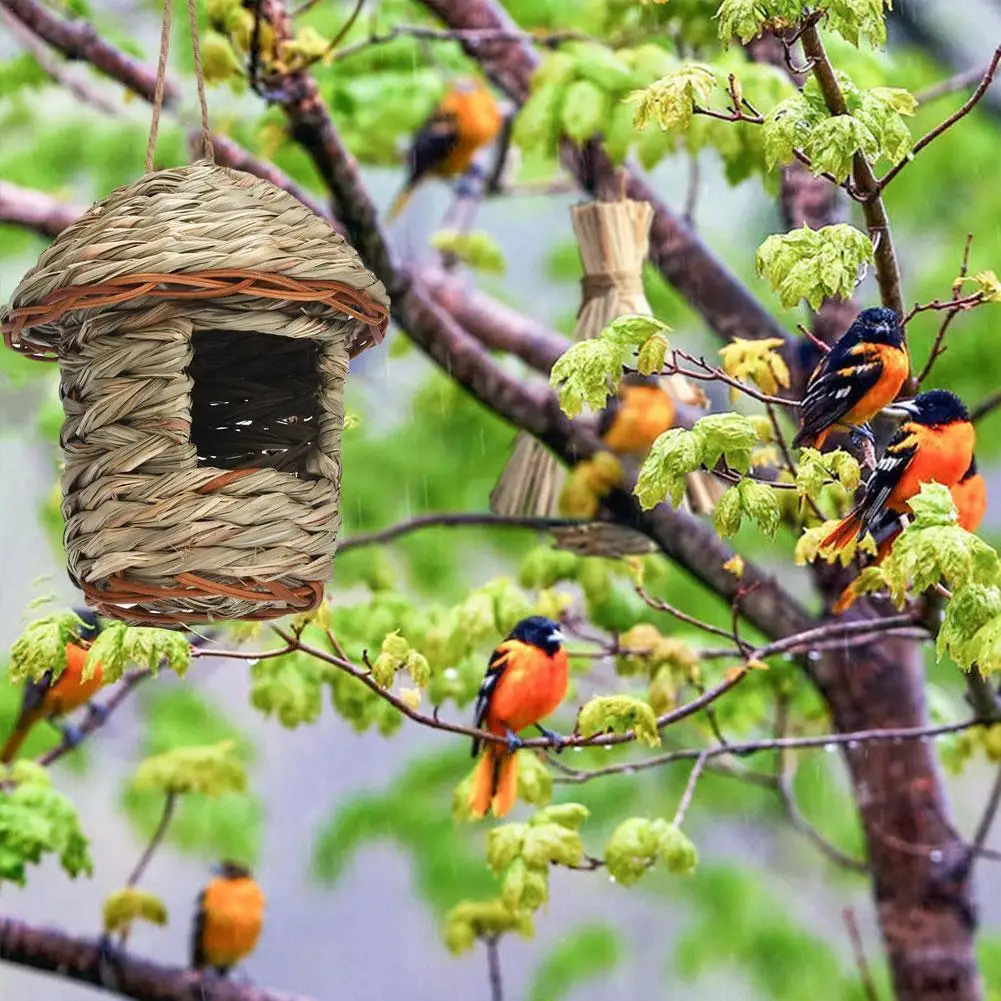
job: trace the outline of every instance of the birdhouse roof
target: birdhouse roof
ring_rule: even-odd
[[[188,166],[155,172],[112,192],[57,237],[16,287],[6,309],[0,312],[8,343],[31,354],[50,354],[55,350],[68,317],[82,309],[135,308],[136,299],[199,299],[238,295],[251,311],[258,296],[265,308],[355,317],[349,348],[354,355],[380,340],[388,323],[389,298],[383,285],[362,263],[354,249],[331,226],[287,192],[253,175],[200,161]]]

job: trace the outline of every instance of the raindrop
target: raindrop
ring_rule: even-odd
[[[824,749],[829,753],[835,753],[837,749],[835,744],[825,744]]]
[[[930,851],[929,856],[930,860],[935,863],[939,863],[943,861],[944,857],[944,853],[939,849],[934,849]]]
[[[577,753],[579,753],[584,749],[580,746],[575,746],[574,748],[573,746],[573,751]]]
[[[821,656],[820,652],[816,650],[812,650],[808,652],[807,657],[811,662],[815,662],[820,660]]]
[[[458,677],[458,671],[454,668],[445,668],[445,670],[443,673],[444,678],[449,681],[454,680]]]
[[[604,750],[607,752],[611,752],[612,750],[612,745],[608,744],[604,746]]]
[[[859,741],[855,740],[848,741],[848,747],[851,749],[857,749],[859,746]]]
[[[613,874],[609,876],[609,881],[612,883],[616,883],[617,881]]]

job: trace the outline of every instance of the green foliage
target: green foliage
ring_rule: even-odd
[[[684,495],[686,476],[699,468],[713,468],[722,458],[733,471],[744,473],[750,470],[752,451],[760,440],[754,425],[746,416],[737,413],[709,414],[695,422],[691,431],[675,428],[661,435],[654,443],[640,470],[635,492],[643,508],[650,509],[669,497],[674,506],[678,505]],[[756,495],[756,510],[763,511]]]
[[[10,767],[5,783],[0,789],[0,883],[7,881],[23,886],[26,881],[26,866],[40,864],[46,855],[55,855],[63,869],[71,878],[92,873],[89,842],[81,830],[75,807],[67,797],[53,788],[47,772],[33,762],[21,761]]]
[[[716,75],[712,67],[701,63],[685,63],[630,98],[637,103],[634,122],[637,128],[643,128],[655,121],[663,130],[676,129],[683,130],[689,128],[695,108],[706,106],[716,85]]]
[[[624,733],[633,732],[638,742],[649,747],[659,746],[661,742],[655,715],[649,703],[628,695],[596,696],[581,708],[578,719],[578,731],[585,737],[606,733]]]
[[[718,9],[719,37],[726,43],[734,34],[745,43],[756,37],[765,28],[791,28],[800,23],[805,13],[814,6],[826,13],[825,25],[857,47],[863,41],[876,46],[884,45],[886,40],[884,9],[891,6],[890,0],[826,0],[819,4],[809,4],[802,0],[723,0]]]
[[[214,798],[229,793],[241,793],[246,790],[247,778],[244,766],[237,755],[232,740],[205,747],[182,747],[148,758],[139,765],[132,783],[137,790],[155,789],[169,795],[198,794]]]
[[[550,379],[551,385],[559,391],[561,408],[570,417],[578,416],[585,402],[592,411],[599,411],[604,405],[609,395],[618,387],[624,367],[645,348],[644,363],[650,362],[652,352],[666,353],[668,346],[664,336],[670,329],[655,317],[642,315],[627,314],[614,319],[596,338],[575,343],[560,357],[552,368]],[[649,345],[653,338],[659,339],[656,347]]]
[[[432,246],[444,254],[450,255],[471,268],[485,274],[494,275],[503,275],[506,271],[506,263],[499,245],[492,235],[483,231],[463,232],[452,230],[440,230],[433,235],[431,241]]]
[[[698,855],[694,845],[676,826],[662,819],[650,820],[645,818],[635,817],[623,821],[615,830],[605,847],[604,860],[610,875],[621,885],[627,886],[637,882],[659,859],[673,875],[690,875],[698,865]]]
[[[103,907],[103,923],[105,933],[110,935],[129,931],[134,922],[139,920],[163,927],[168,923],[168,911],[162,899],[150,892],[132,887],[127,887],[109,895],[105,900]]]
[[[736,337],[720,351],[724,369],[729,376],[757,385],[765,394],[774,395],[790,386],[790,373],[785,361],[779,351],[786,343],[780,338],[767,338],[752,340]],[[731,400],[737,395],[738,390],[731,390]]]
[[[464,901],[451,909],[444,920],[443,935],[446,946],[453,955],[458,955],[472,948],[478,939],[491,938],[514,932],[526,938],[534,937],[534,929],[531,917],[523,912],[512,911],[500,900]]]
[[[607,924],[587,923],[566,932],[539,965],[534,975],[527,994],[528,1001],[561,1001],[571,993],[575,987],[614,970],[622,959],[621,937],[617,930]]]
[[[119,679],[128,666],[144,667],[156,674],[163,663],[179,676],[184,677],[190,664],[191,656],[191,646],[184,634],[174,630],[128,626],[120,622],[109,622],[102,629],[91,646],[84,669],[85,678],[90,675],[99,662],[102,666],[105,684]]]
[[[858,461],[851,455],[840,448],[828,452],[822,453],[812,448],[803,448],[800,453],[795,483],[798,494],[803,497],[817,497],[828,483],[838,483],[848,494],[853,494],[860,484],[861,472]]]
[[[246,783],[246,767],[252,759],[251,745],[214,705],[190,686],[165,686],[161,680],[145,700],[147,725],[143,747],[145,778],[158,788],[138,788],[134,782],[127,783],[123,793],[123,806],[141,838],[149,838],[163,813],[163,792],[166,788],[193,789],[178,804],[166,838],[179,849],[208,859],[231,858],[252,865],[258,856],[263,812],[258,798],[247,791],[225,791]],[[200,773],[199,760],[206,758],[209,770],[203,777]],[[214,795],[195,795],[197,788],[207,786]],[[229,750],[218,746],[229,742]]]
[[[48,672],[52,672],[53,679],[57,679],[66,667],[66,645],[78,637],[84,623],[73,611],[52,613],[34,620],[27,626],[11,647],[8,668],[9,679],[15,683],[22,683],[27,680],[38,681]]]
[[[803,298],[816,310],[825,297],[849,298],[853,292],[859,269],[864,265],[873,261],[873,246],[867,235],[847,224],[835,224],[815,231],[806,226],[788,233],[769,236],[757,251],[756,260],[758,274],[765,277],[779,296],[782,305],[788,308],[799,304]]]
[[[774,537],[780,525],[781,513],[776,489],[764,483],[745,477],[735,486],[727,490],[719,500],[713,513],[713,525],[722,539],[736,534],[739,530],[745,515],[754,521],[765,536]]]
[[[398,671],[406,670],[419,688],[426,688],[429,683],[431,673],[429,663],[425,656],[412,648],[404,637],[394,630],[384,638],[380,652],[373,665],[372,673],[374,678],[382,687],[387,688],[391,686]]]
[[[267,716],[275,716],[281,725],[289,729],[316,721],[322,710],[322,686],[327,674],[322,663],[314,657],[297,651],[279,656],[256,660],[251,669],[251,704]]]

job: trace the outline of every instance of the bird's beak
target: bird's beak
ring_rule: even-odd
[[[909,400],[895,403],[885,408],[883,412],[892,417],[900,419],[905,419],[909,417],[915,417],[919,415],[919,409],[914,400]]]
[[[560,644],[564,641],[564,635],[560,629],[553,629],[550,633],[548,638],[550,642]]]

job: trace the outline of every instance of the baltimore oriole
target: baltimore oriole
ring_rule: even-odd
[[[216,870],[217,876],[203,889],[198,898],[191,938],[191,967],[197,970],[213,969],[222,976],[248,956],[256,947],[262,927],[266,898],[247,867],[231,861],[223,861]]]
[[[395,199],[388,213],[388,220],[396,218],[404,208],[417,184],[428,176],[447,178],[459,176],[469,169],[477,152],[496,138],[503,124],[503,116],[496,102],[482,81],[477,78],[462,78],[453,83],[434,112],[421,126],[414,139],[408,155],[409,177],[403,189]]]
[[[623,377],[618,390],[599,417],[597,429],[603,444],[612,451],[622,455],[645,456],[659,436],[674,426],[676,410],[673,400],[661,387],[657,378],[629,374]]]
[[[902,514],[911,512],[907,501],[918,493],[922,483],[937,482],[951,488],[960,481],[972,462],[975,439],[975,431],[965,406],[954,394],[944,390],[932,390],[892,408],[909,416],[892,437],[866,485],[861,503],[820,543],[822,548],[832,546],[840,549],[872,528],[886,510]]]
[[[0,752],[0,762],[6,764],[12,761],[35,724],[43,719],[56,720],[87,704],[103,685],[103,670],[99,662],[88,681],[83,681],[83,670],[89,647],[98,632],[97,616],[90,610],[75,609],[76,613],[83,622],[76,641],[66,643],[66,667],[54,682],[52,672],[48,671],[39,681],[29,681],[25,684],[20,711],[12,731]],[[66,723],[60,726],[67,744],[74,744],[79,738],[77,732]]]
[[[470,813],[481,819],[492,806],[494,815],[500,818],[509,812],[516,800],[518,767],[515,753],[520,745],[518,731],[533,725],[544,735],[555,741],[561,740],[560,736],[542,726],[538,722],[552,713],[566,695],[569,673],[568,657],[562,646],[563,637],[557,622],[542,616],[531,616],[519,622],[493,653],[479,691],[475,709],[475,726],[507,738],[507,747],[491,742],[484,747],[482,756],[476,767],[469,796]],[[473,758],[480,752],[481,741],[474,738],[472,746]]]
[[[792,442],[797,446],[822,447],[829,434],[836,430],[853,430],[872,438],[866,423],[896,398],[909,374],[910,364],[904,332],[896,312],[889,308],[877,307],[862,311],[849,328],[822,359],[811,375],[800,409],[800,428]]]

